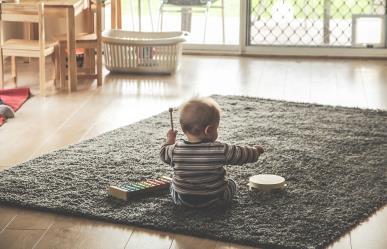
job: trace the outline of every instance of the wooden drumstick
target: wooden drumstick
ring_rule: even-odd
[[[173,108],[169,108],[170,117],[171,129],[174,130],[173,125],[173,115],[172,117]]]

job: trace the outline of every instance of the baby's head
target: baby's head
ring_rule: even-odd
[[[189,101],[182,105],[180,109],[180,124],[182,129],[184,133],[187,137],[189,141],[209,141],[213,142],[217,139],[218,135],[217,131],[219,124],[221,111],[219,105],[211,98],[196,98]]]

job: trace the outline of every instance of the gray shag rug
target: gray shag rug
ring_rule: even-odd
[[[267,150],[257,163],[241,166],[227,166],[229,176],[235,179],[239,185],[239,191],[231,206],[224,208],[196,210],[175,207],[166,192],[145,196],[125,203],[108,197],[105,190],[109,183],[121,183],[172,174],[172,169],[158,159],[159,146],[165,141],[165,134],[169,127],[169,116],[166,112],[134,124],[118,129],[69,147],[39,157],[0,173],[0,203],[86,217],[98,218],[110,221],[219,240],[271,248],[321,248],[332,242],[387,203],[386,189],[387,145],[387,112],[379,111],[278,101],[236,96],[214,96],[224,111],[220,125],[220,140],[232,143],[249,145],[262,144]],[[288,187],[283,192],[263,193],[249,192],[246,185],[250,175],[268,173],[282,175],[287,179]]]

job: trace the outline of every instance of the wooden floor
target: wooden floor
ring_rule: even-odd
[[[218,94],[246,95],[285,100],[370,108],[387,109],[387,61],[359,60],[299,59],[278,59],[260,58],[184,56],[180,72],[172,76],[146,76],[106,75],[103,87],[97,88],[95,83],[82,81],[79,91],[69,94],[52,91],[50,96],[43,98],[34,95],[16,114],[16,118],[8,120],[0,129],[0,171],[42,154],[63,147],[145,118],[177,105],[192,96]],[[156,249],[214,249],[251,248],[242,246],[174,234],[80,218],[71,217],[4,206],[0,206],[0,249],[26,248],[43,249],[61,248],[98,249],[126,248],[143,249],[147,248]],[[331,246],[336,249],[387,249],[387,208],[385,207]],[[33,93],[38,93],[38,76],[37,63],[27,64],[19,63],[19,86],[32,86]]]

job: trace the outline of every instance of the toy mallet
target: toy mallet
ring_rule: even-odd
[[[173,108],[169,108],[170,117],[171,129],[174,130],[173,123],[173,118],[172,114],[173,112]]]

